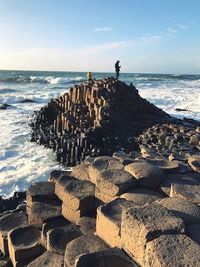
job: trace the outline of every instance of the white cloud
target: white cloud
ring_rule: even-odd
[[[176,33],[178,31],[176,29],[169,27],[168,26],[167,31],[171,33]]]
[[[111,32],[113,29],[110,27],[100,27],[98,28],[94,28],[93,31],[96,32]]]
[[[186,30],[190,28],[186,25],[182,24],[178,24],[177,27],[181,28],[179,29],[183,29]]]

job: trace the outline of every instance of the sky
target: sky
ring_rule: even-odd
[[[0,0],[0,69],[74,71],[89,71],[108,72],[113,71],[115,61],[120,60],[122,72],[137,73],[171,73],[200,74],[200,0],[74,0]]]

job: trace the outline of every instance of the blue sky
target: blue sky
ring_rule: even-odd
[[[194,0],[97,0],[0,0],[0,69],[57,70],[80,71],[113,71],[113,63],[119,58],[122,66],[122,72],[178,73],[200,74],[200,0]]]

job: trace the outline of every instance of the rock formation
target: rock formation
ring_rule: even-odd
[[[139,96],[138,92],[132,84],[129,86],[124,83],[113,78],[105,78],[105,79],[94,81],[94,83],[88,83],[76,85],[65,94],[56,99],[52,100],[43,108],[39,112],[35,112],[35,116],[31,125],[33,128],[32,141],[42,144],[54,150],[58,161],[69,166],[79,163],[86,158],[86,156],[112,155],[113,152],[123,148],[128,152],[135,149],[136,145],[134,137],[145,129],[159,122],[160,123],[168,120],[169,116],[167,114]]]

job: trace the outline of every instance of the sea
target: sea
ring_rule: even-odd
[[[15,191],[24,191],[31,183],[39,181],[47,181],[50,170],[57,169],[65,169],[57,163],[53,151],[30,141],[31,133],[31,129],[29,125],[33,112],[39,109],[45,105],[52,99],[57,97],[67,92],[69,87],[86,81],[86,73],[80,72],[59,72],[37,71],[0,71],[0,106],[5,103],[10,105],[6,110],[0,110],[0,196],[7,198],[12,196]],[[139,90],[139,94],[147,100],[175,117],[181,118],[185,117],[200,120],[200,75],[162,74],[122,73],[120,79],[128,84],[132,83]],[[114,73],[93,73],[93,77],[97,79],[105,77],[114,76]],[[184,111],[176,111],[177,108],[186,110]]]

